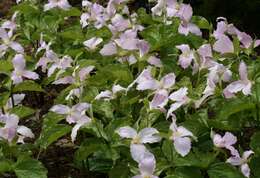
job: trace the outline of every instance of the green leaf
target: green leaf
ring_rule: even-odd
[[[2,60],[0,58],[0,73],[9,74],[13,67],[11,62],[10,61]]]
[[[65,118],[63,118],[63,117],[53,113],[49,113],[44,119],[44,121],[42,131],[40,136],[36,142],[41,148],[45,149],[54,142],[56,141],[63,136],[67,134],[71,131],[71,127],[67,125],[63,124],[58,124],[59,121]]]
[[[212,165],[211,165],[208,171],[209,177],[212,178],[244,178],[244,177],[240,172],[239,170],[229,164],[225,163],[216,163]]]
[[[30,91],[33,91],[44,92],[44,91],[41,86],[33,81],[29,80],[27,80],[23,82],[14,86],[13,91],[14,92]]]
[[[192,18],[192,22],[197,25],[200,29],[206,29],[210,30],[211,28],[210,24],[207,20],[207,19],[201,16],[193,16]]]
[[[203,178],[203,175],[202,177],[200,169],[192,167],[179,167],[175,169],[174,174],[175,175],[169,175],[164,178]]]
[[[100,101],[95,101],[95,103],[93,105],[93,111],[99,114],[101,114],[105,116],[106,118],[110,118],[110,119],[114,117],[113,114],[114,109],[112,104],[110,104],[112,103],[108,101],[104,101],[98,100]]]
[[[14,166],[14,171],[18,178],[47,178],[47,172],[46,168],[42,165],[42,163],[37,160],[28,157],[24,157],[22,156],[18,158],[18,160]]]
[[[118,164],[114,167],[113,167],[109,173],[109,178],[128,178],[129,176],[130,171],[129,170],[129,166],[128,168],[127,163],[123,163],[121,162]]]
[[[4,93],[0,93],[0,107],[1,107],[5,106],[9,98],[10,94],[9,92],[2,92]]]
[[[12,170],[12,165],[13,163],[9,160],[0,160],[0,173],[9,172],[13,171]]]
[[[256,132],[251,138],[250,146],[251,148],[255,153],[255,154],[260,155],[260,132]]]
[[[35,112],[35,110],[25,106],[17,106],[15,107],[10,110],[10,113],[16,114],[16,115],[20,117],[18,118],[23,118],[33,115]]]
[[[260,176],[260,168],[259,170],[260,164],[260,157],[253,157],[250,161],[249,166],[251,170],[251,176],[249,177],[255,178],[259,178]]]

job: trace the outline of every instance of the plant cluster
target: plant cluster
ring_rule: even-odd
[[[257,48],[260,44],[260,40],[255,39],[228,22],[226,18],[219,16],[215,27],[203,17],[194,15],[191,5],[173,0],[159,0],[151,4],[150,11],[140,8],[136,12],[128,8],[128,0],[111,0],[103,4],[82,0],[82,9],[71,6],[67,0],[50,0],[44,3],[33,0],[18,0],[17,5],[12,8],[13,15],[10,20],[2,19],[0,24],[0,174],[5,177],[14,172],[18,178],[46,178],[48,172],[41,160],[42,155],[47,154],[51,145],[58,145],[59,149],[69,148],[73,150],[74,159],[71,165],[81,172],[102,172],[110,178],[204,178],[227,178],[260,177],[259,167],[260,163],[260,59],[257,53]]]

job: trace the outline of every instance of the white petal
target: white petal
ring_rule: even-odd
[[[190,151],[191,147],[191,142],[190,138],[186,137],[181,137],[174,140],[174,146],[176,151],[183,157],[187,155]]]
[[[140,171],[142,174],[143,175],[152,175],[155,170],[155,166],[156,162],[155,161],[154,156],[144,156],[142,160],[140,161],[139,166]]]
[[[70,112],[70,108],[68,106],[59,104],[60,105],[56,105],[51,108],[50,111],[55,112],[59,114],[68,114]]]
[[[140,138],[141,143],[152,143],[159,142],[161,139],[159,135],[159,131],[158,133],[157,129],[153,128],[145,128],[141,130],[138,134],[138,135]]]
[[[137,134],[136,130],[128,126],[123,127],[119,128],[116,132],[117,133],[121,136],[119,137],[126,138],[134,138]]]
[[[177,131],[181,136],[182,137],[187,137],[188,136],[193,137],[193,136],[192,132],[191,132],[182,126],[179,126],[177,130]]]
[[[132,158],[137,162],[140,163],[143,158],[146,157],[154,157],[152,153],[151,153],[146,149],[144,145],[140,144],[131,144],[130,146],[130,150]]]
[[[34,134],[32,133],[31,129],[28,128],[24,126],[18,126],[17,130],[17,134],[18,133],[23,136],[31,138],[34,138]]]
[[[242,164],[241,167],[241,172],[242,172],[244,176],[249,178],[250,176],[250,169],[248,164]]]

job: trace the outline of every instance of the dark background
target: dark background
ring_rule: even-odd
[[[199,15],[206,17],[209,21],[214,23],[217,17],[222,16],[227,18],[230,23],[234,23],[240,29],[249,33],[254,37],[256,36],[260,37],[260,0],[184,0],[185,3],[190,3],[194,10],[194,14]],[[11,5],[16,2],[13,0],[0,0],[0,17],[6,15]],[[152,6],[152,4],[148,4],[148,0],[132,0],[131,6],[133,10],[141,7],[148,8]],[[68,0],[73,5],[81,5],[81,0]],[[92,0],[101,3],[105,3],[109,0]]]

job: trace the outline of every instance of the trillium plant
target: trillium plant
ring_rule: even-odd
[[[260,178],[260,58],[259,49],[260,41],[256,36],[247,34],[223,17],[216,18],[216,22],[208,22],[206,18],[194,14],[191,5],[178,0],[150,0],[148,8],[135,9],[130,0],[111,0],[103,2],[82,0],[81,4],[74,4],[67,0],[50,0],[46,1],[28,0],[18,0],[4,19],[0,19],[0,177],[38,178],[57,177],[78,177],[141,178]]]

